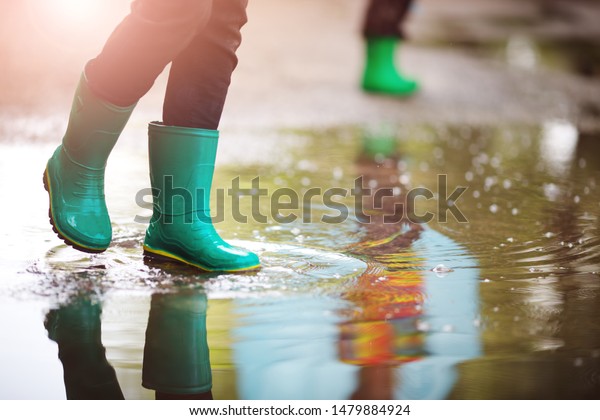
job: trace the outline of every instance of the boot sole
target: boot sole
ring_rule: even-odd
[[[107,248],[99,249],[101,248],[92,248],[85,246],[70,238],[62,232],[60,230],[57,226],[54,219],[53,215],[52,206],[52,195],[51,188],[48,175],[48,171],[46,167],[43,176],[43,182],[45,190],[49,193],[49,208],[48,212],[49,220],[53,230],[61,240],[63,240],[65,244],[70,246],[79,251],[89,253],[96,254],[104,252]]]
[[[256,270],[260,268],[260,264],[252,266],[236,269],[214,269],[208,268],[196,263],[191,262],[183,258],[165,251],[153,249],[144,244],[143,246],[144,252],[144,256],[152,259],[158,262],[177,262],[200,269],[200,270],[208,272],[227,272],[232,273],[239,272],[252,271]]]
[[[366,93],[375,95],[392,97],[401,98],[409,98],[416,95],[420,89],[416,89],[412,91],[406,92],[395,92],[383,89],[362,86],[362,90]]]

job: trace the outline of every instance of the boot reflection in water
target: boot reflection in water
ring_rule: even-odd
[[[152,296],[151,306],[146,334],[142,376],[142,386],[156,391],[156,399],[178,400],[193,399],[212,400],[212,376],[207,339],[206,321],[207,299],[203,292],[194,291],[175,294],[156,294]]]
[[[107,361],[104,347],[101,341],[101,308],[99,303],[94,303],[88,298],[80,298],[67,305],[51,311],[47,314],[44,325],[48,332],[49,338],[58,344],[59,358],[63,366],[65,387],[67,398],[71,400],[120,400],[124,397],[116,377],[115,370]]]
[[[49,217],[54,230],[67,244],[86,252],[104,252],[112,240],[112,228],[104,196],[104,173],[108,158],[139,99],[146,94],[165,67],[171,64],[163,111],[163,121],[149,125],[150,174],[154,201],[154,213],[144,241],[144,251],[147,255],[178,261],[208,271],[236,271],[254,269],[260,264],[257,256],[251,252],[231,246],[218,235],[211,221],[209,200],[219,135],[218,128],[232,73],[237,65],[236,51],[241,41],[240,29],[245,24],[247,0],[137,0],[132,3],[131,12],[113,32],[100,54],[86,65],[75,95],[67,129],[61,144],[49,160],[44,175],[44,185],[49,194],[50,202]]]

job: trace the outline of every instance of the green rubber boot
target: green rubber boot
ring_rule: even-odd
[[[367,39],[366,63],[363,75],[362,86],[365,91],[398,96],[409,96],[415,93],[419,88],[418,83],[414,80],[407,78],[398,71],[395,64],[395,54],[400,45],[400,39],[392,37],[375,37]]]
[[[213,226],[210,214],[210,194],[218,141],[218,131],[161,125],[152,122],[149,126],[149,143],[150,175],[153,194],[153,216],[147,230],[143,247],[146,255],[152,257],[164,257],[182,262],[206,271],[222,271],[229,272],[256,269],[260,264],[257,255],[243,249],[231,246],[220,237]]]
[[[94,253],[105,251],[110,243],[112,235],[112,229],[104,197],[104,175],[107,159],[128,119],[135,105],[125,108],[112,105],[96,97],[89,88],[83,74],[76,91],[66,133],[60,145],[49,160],[44,175],[44,185],[49,194],[50,200],[49,217],[55,231],[66,243],[82,251]]]
[[[198,291],[189,291],[178,294],[153,294],[145,341],[142,375],[142,386],[156,391],[157,399],[211,399],[212,376],[207,339],[206,319],[207,303],[206,294]]]

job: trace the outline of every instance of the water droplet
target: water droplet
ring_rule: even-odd
[[[580,197],[577,195],[576,195],[573,200],[575,204],[578,204],[580,201]]]
[[[492,204],[491,206],[490,204],[489,211],[494,214],[496,214],[497,213],[499,209],[498,205],[494,204]]]
[[[410,183],[410,176],[406,174],[404,174],[399,177],[399,182],[402,184],[406,185]]]
[[[443,326],[442,329],[443,332],[449,333],[454,331],[454,326],[450,324],[447,324]]]
[[[551,183],[547,183],[543,185],[544,193],[544,194],[548,200],[553,202],[557,200],[558,199],[561,192],[560,188],[555,184]]]
[[[465,173],[465,180],[469,182],[471,182],[474,178],[474,174],[470,171],[469,171]]]
[[[453,271],[454,270],[450,268],[445,266],[444,264],[439,264],[430,271],[432,271],[436,273],[448,273]]]
[[[333,170],[333,178],[336,180],[340,180],[342,179],[344,174],[343,169],[339,167],[335,167]]]
[[[290,231],[292,234],[296,236],[300,234],[301,232],[302,231],[298,228],[292,228]]]
[[[298,170],[305,171],[315,171],[317,166],[315,163],[308,160],[301,160],[297,163],[296,167]]]
[[[377,180],[373,179],[372,179],[370,180],[369,180],[368,184],[369,188],[375,188],[379,185],[378,184]]]
[[[582,358],[576,358],[574,361],[574,365],[575,367],[579,367],[583,366],[584,363]]]
[[[544,236],[547,238],[551,238],[555,235],[551,232],[546,232]]]
[[[512,185],[512,184],[511,180],[507,179],[506,178],[503,182],[503,187],[506,189],[510,189]]]
[[[514,238],[510,237],[508,239],[507,237],[507,242],[513,243],[514,242]]]
[[[480,192],[477,190],[476,189],[473,193],[473,197],[475,198],[479,198],[480,196]]]
[[[515,216],[519,214],[519,210],[517,208],[513,208],[511,211],[511,213],[514,217]]]
[[[499,312],[500,308],[497,306],[493,308],[493,312],[495,312],[495,313]]]
[[[483,283],[490,283],[491,282],[490,279],[486,278],[483,280]]]
[[[420,320],[417,320],[416,325],[417,330],[421,331],[422,332],[426,332],[430,330],[430,325],[428,322]]]
[[[304,176],[301,180],[301,184],[304,186],[309,186],[311,182],[309,178],[305,177]]]

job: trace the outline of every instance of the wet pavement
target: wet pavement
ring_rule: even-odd
[[[92,15],[61,22],[59,14],[40,16],[39,1],[29,0],[7,10],[1,30],[15,41],[1,45],[0,56],[6,57],[0,104],[0,185],[5,197],[0,213],[0,363],[2,399],[108,398],[151,399],[155,395],[141,385],[174,371],[181,387],[199,379],[186,377],[190,366],[202,365],[205,385],[211,372],[215,399],[322,399],[374,398],[401,399],[558,399],[600,398],[600,249],[598,218],[600,214],[600,86],[598,79],[596,8],[585,2],[545,2],[542,9],[521,2],[459,1],[466,6],[450,8],[441,0],[421,0],[410,21],[411,40],[401,54],[407,72],[419,76],[424,91],[407,101],[371,96],[358,91],[362,46],[357,34],[363,2],[252,0],[240,58],[224,116],[215,185],[213,212],[222,237],[260,253],[264,269],[254,273],[206,274],[176,265],[143,260],[141,246],[148,216],[146,123],[159,117],[164,77],[140,103],[112,155],[107,171],[106,192],[115,235],[109,251],[93,257],[68,248],[51,232],[41,177],[46,160],[63,134],[73,89],[84,61],[94,54],[127,7],[127,1],[112,0]],[[239,181],[240,188],[256,191],[240,199],[240,213],[253,217],[243,224],[231,211],[229,191]],[[391,192],[381,203],[350,195],[358,177],[364,187]],[[403,203],[411,223],[386,223],[384,218]],[[273,211],[273,196],[279,190],[295,204],[279,213]],[[427,188],[434,195],[406,201],[413,188]],[[166,354],[176,365],[162,364],[155,354]],[[258,196],[255,177],[269,195]],[[418,222],[429,213],[434,219],[426,225]]]

